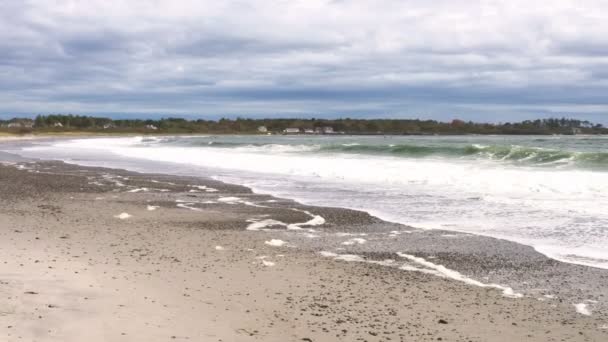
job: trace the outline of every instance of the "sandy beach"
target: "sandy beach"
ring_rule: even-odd
[[[13,160],[0,167],[0,252],[2,263],[0,274],[0,322],[2,340],[13,341],[401,341],[606,341],[608,336],[604,312],[582,315],[568,301],[508,296],[500,288],[476,286],[432,273],[388,267],[398,254],[362,251],[355,255],[368,261],[363,263],[348,251],[338,255],[303,243],[305,233],[335,232],[352,245],[360,244],[355,236],[362,227],[386,224],[364,213],[338,209],[306,207],[293,202],[251,193],[249,189],[204,179],[132,173],[118,170],[79,167],[56,162],[21,162]],[[300,240],[290,233],[289,227],[267,225],[269,219],[295,226]],[[452,254],[454,262],[476,256]],[[319,214],[325,222],[310,222]]]

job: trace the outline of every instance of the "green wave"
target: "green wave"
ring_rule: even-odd
[[[423,157],[442,157],[467,159],[478,159],[509,162],[515,164],[534,166],[557,166],[561,165],[597,169],[608,169],[608,152],[577,152],[542,148],[513,145],[507,146],[496,145],[488,146],[481,145],[451,146],[426,146],[401,144],[397,145],[344,145],[326,145],[319,148],[323,152],[367,154],[376,154],[418,158]]]
[[[144,139],[144,143],[198,147],[224,148],[228,149],[241,147],[256,149],[263,147],[277,147],[278,152],[303,153],[340,153],[370,155],[386,155],[407,158],[439,158],[493,161],[525,166],[578,168],[598,170],[608,170],[608,152],[581,152],[516,145],[489,145],[471,144],[467,145],[457,144],[450,145],[446,143],[421,145],[415,144],[360,144],[356,143],[348,144],[311,144],[305,143],[301,145],[285,144],[276,140],[272,143],[251,141],[223,141],[215,138],[203,139],[196,137],[166,137],[162,138]],[[286,147],[294,147],[291,151],[287,149],[280,149],[281,146]],[[268,148],[267,152],[272,154],[272,149]],[[303,148],[297,150],[298,146]]]

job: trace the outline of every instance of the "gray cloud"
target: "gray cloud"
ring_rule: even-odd
[[[505,1],[423,0],[335,1],[311,0],[274,2],[262,1],[143,1],[115,2],[98,0],[45,2],[8,0],[0,3],[0,114],[66,112],[117,115],[185,115],[216,117],[223,115],[274,116],[278,115],[430,117],[449,120],[455,116],[488,121],[507,121],[515,118],[555,115],[578,115],[606,123],[608,52],[608,4],[598,0],[556,0],[549,5],[520,0]]]

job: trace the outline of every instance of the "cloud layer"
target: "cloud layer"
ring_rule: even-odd
[[[536,116],[575,114],[605,123],[608,104],[608,2],[588,0],[525,1],[471,0],[393,0],[185,1],[152,0],[148,1],[25,1],[9,0],[0,2],[0,114],[60,112],[122,114],[169,114],[217,117],[223,115],[278,116],[372,116],[453,118],[458,117],[489,121],[501,121]]]

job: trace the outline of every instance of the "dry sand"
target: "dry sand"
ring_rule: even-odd
[[[279,245],[273,232],[245,230],[253,214],[265,214],[289,223],[300,222],[307,217],[299,212],[255,207],[242,203],[219,203],[197,206],[195,210],[177,206],[175,201],[183,198],[201,201],[225,197],[254,198],[248,189],[210,181],[79,167],[47,162],[20,166],[0,166],[0,341],[430,341],[608,341],[608,333],[601,316],[576,314],[570,303],[544,302],[529,297],[517,299],[505,298],[498,290],[478,287],[424,273],[401,271],[375,264],[338,261],[320,256],[317,252]],[[341,220],[365,220],[354,212],[337,210],[320,229],[345,224]],[[215,192],[191,192],[194,182],[219,190]]]

